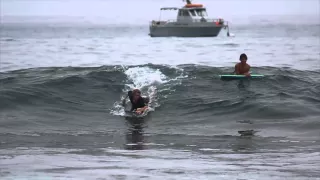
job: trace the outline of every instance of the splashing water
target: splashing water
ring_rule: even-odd
[[[152,69],[148,67],[133,67],[135,68],[130,68],[125,71],[125,74],[129,77],[127,78],[133,82],[132,84],[127,84],[130,88],[134,88],[141,89],[147,86],[149,86],[155,84],[160,84],[164,83],[168,81],[166,76],[163,74],[157,69]]]
[[[163,74],[161,73],[159,69],[152,69],[148,67],[132,67],[134,68],[129,68],[123,72],[127,75],[128,79],[128,83],[124,85],[126,86],[123,91],[126,92],[133,89],[139,89],[142,91],[142,95],[147,96],[150,98],[149,105],[149,111],[154,111],[154,107],[158,107],[159,105],[157,102],[157,87],[155,86],[168,82],[168,78]],[[123,99],[124,99],[126,95],[123,98],[122,96],[120,101],[115,102],[113,109],[111,110],[111,114],[116,115],[125,115],[125,111],[128,110],[124,108],[121,103]]]

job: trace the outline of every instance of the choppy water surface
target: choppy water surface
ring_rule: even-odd
[[[319,25],[315,24],[300,26],[293,24],[281,24],[274,26],[261,24],[256,26],[236,25],[232,27],[233,37],[226,37],[224,30],[217,38],[148,38],[148,27],[143,25],[69,25],[22,23],[6,23],[1,26],[0,107],[0,179],[271,179],[319,179],[320,152],[319,132],[320,124],[320,58]],[[151,97],[151,112],[143,119],[135,119],[126,116],[124,108],[120,104],[127,91],[135,87],[141,88],[142,93]],[[265,75],[264,79],[221,81],[218,75],[231,73],[242,52],[247,53],[252,73]],[[253,130],[257,132],[252,136],[240,136],[240,130]]]

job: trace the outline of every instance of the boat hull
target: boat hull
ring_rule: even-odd
[[[150,33],[149,36],[154,37],[214,37],[218,36],[220,32],[223,27],[221,26],[193,26],[189,25],[183,26],[172,26],[168,25],[170,26],[150,26],[149,29]]]

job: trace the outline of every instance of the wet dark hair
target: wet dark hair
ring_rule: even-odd
[[[243,52],[240,56],[239,60],[246,59],[248,59],[246,54],[244,53]]]
[[[141,91],[138,89],[134,89],[132,92],[133,95],[140,94],[141,94]]]

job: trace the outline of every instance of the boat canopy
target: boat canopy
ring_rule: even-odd
[[[164,7],[159,10],[178,10],[180,8],[174,7]]]

